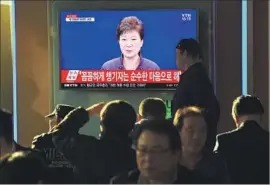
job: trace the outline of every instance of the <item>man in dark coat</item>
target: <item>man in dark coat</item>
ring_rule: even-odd
[[[51,173],[50,178],[51,176],[51,182],[49,183],[56,184],[71,184],[80,183],[79,178],[75,172],[77,172],[76,171],[73,165],[57,150],[52,141],[52,132],[55,127],[61,122],[68,113],[74,109],[76,108],[74,107],[69,105],[63,104],[57,104],[53,112],[46,116],[44,117],[48,119],[49,119],[49,128],[48,132],[35,136],[32,142],[32,148],[41,151],[42,154],[48,166]]]
[[[226,159],[229,172],[231,178],[231,182],[235,184],[269,184],[269,132],[265,130],[261,127],[261,122],[264,111],[263,107],[260,101],[257,97],[251,96],[240,96],[233,101],[232,112],[232,116],[236,124],[237,129],[226,133],[221,134],[217,136],[217,142],[215,150]]]
[[[82,178],[84,183],[92,184],[93,183],[103,183],[101,184],[109,183],[110,178],[124,171],[130,170],[136,167],[136,156],[135,152],[131,147],[132,141],[129,137],[129,133],[133,128],[136,121],[136,113],[132,106],[126,102],[117,100],[107,103],[104,107],[104,103],[94,105],[86,110],[82,108],[77,108],[68,115],[61,122],[55,129],[53,132],[53,141],[58,150],[62,152],[67,159],[75,166]],[[96,115],[100,115],[101,120],[100,127],[100,138],[96,139],[95,137],[78,134],[79,129],[87,123],[89,119],[89,114],[91,116]]]
[[[204,113],[207,124],[208,130],[208,137],[206,143],[206,147],[209,151],[213,150],[216,138],[217,130],[217,126],[219,119],[220,113],[220,109],[218,101],[214,91],[213,86],[207,72],[200,61],[201,59],[201,50],[199,44],[196,40],[192,39],[184,39],[179,42],[176,48],[176,52],[177,58],[176,62],[177,66],[181,71],[180,80],[177,88],[173,98],[172,109],[172,116],[174,116],[177,109],[182,108],[189,106],[196,106],[204,109]]]

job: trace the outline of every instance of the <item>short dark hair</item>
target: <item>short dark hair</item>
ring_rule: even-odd
[[[117,33],[116,31],[117,39],[118,41],[120,37],[123,33],[136,30],[139,34],[141,39],[143,40],[144,38],[144,26],[141,20],[134,16],[127,16],[129,17],[124,17],[121,21],[117,28]]]
[[[166,107],[165,103],[162,99],[158,98],[146,98],[140,103],[139,108],[139,115],[143,117],[144,118],[150,117],[157,118],[163,118],[163,120],[166,116]]]
[[[137,119],[136,111],[134,109],[128,102],[120,100],[115,100],[106,104],[103,108],[100,115],[102,124],[105,128],[111,131],[113,131],[123,136],[128,136],[130,132],[133,128]]]
[[[13,121],[12,114],[6,110],[2,109],[0,109],[0,138],[3,138],[7,141],[5,142],[11,143],[13,140]]]
[[[232,110],[232,116],[235,121],[236,117],[244,115],[255,115],[253,114],[263,115],[264,113],[264,109],[262,104],[258,97],[249,95],[242,95],[238,97],[233,101]]]
[[[187,55],[193,57],[193,58],[197,57],[202,58],[202,54],[200,45],[196,40],[192,38],[187,38],[189,39],[184,39],[180,40],[176,47],[176,48],[180,50],[181,53],[186,52],[187,52]]]
[[[49,179],[48,174],[47,167],[45,161],[35,152],[26,151],[24,152],[20,151],[22,152],[16,152],[12,154],[10,154],[3,158],[0,163],[0,184],[36,184],[40,181],[46,182],[47,179]]]
[[[178,131],[182,131],[181,130],[183,126],[184,118],[196,116],[200,116],[204,118],[203,108],[202,110],[201,108],[194,106],[190,106],[180,109],[178,109],[175,114],[174,120],[173,122],[176,127]]]
[[[142,120],[141,124],[138,126],[136,132],[134,133],[135,145],[137,146],[138,143],[137,143],[140,136],[144,131],[150,131],[158,134],[162,134],[167,136],[169,140],[169,144],[170,148],[172,151],[176,151],[181,150],[181,145],[180,136],[177,130],[174,125],[173,125],[171,120],[167,120],[163,119],[164,120],[158,119],[144,119],[146,120]]]

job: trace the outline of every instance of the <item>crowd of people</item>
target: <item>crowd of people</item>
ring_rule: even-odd
[[[176,47],[177,65],[183,72],[180,77],[180,81],[173,98],[172,119],[166,119],[166,107],[164,101],[157,97],[150,97],[143,100],[140,104],[137,111],[127,101],[119,100],[94,104],[88,108],[78,107],[62,104],[57,105],[52,113],[46,116],[49,121],[49,130],[33,138],[32,146],[26,147],[21,146],[13,140],[12,114],[2,108],[0,112],[0,184],[104,184],[246,184],[269,184],[269,132],[262,127],[262,121],[264,109],[258,97],[250,95],[239,95],[232,103],[232,116],[236,128],[226,133],[217,134],[217,129],[220,113],[219,103],[208,75],[201,62],[201,53],[199,43],[192,39],[182,39]],[[90,136],[79,134],[79,130],[94,116],[100,116],[100,133],[98,138]]]

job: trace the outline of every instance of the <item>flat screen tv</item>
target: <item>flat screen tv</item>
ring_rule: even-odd
[[[151,89],[155,90],[166,89],[175,89],[179,81],[179,75],[181,71],[177,70],[175,51],[177,43],[184,38],[192,38],[197,39],[198,31],[198,21],[197,10],[193,9],[183,9],[179,10],[82,10],[60,11],[59,33],[60,41],[60,80],[61,88],[66,89],[73,88],[110,89]]]

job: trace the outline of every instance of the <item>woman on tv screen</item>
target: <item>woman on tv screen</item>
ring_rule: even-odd
[[[106,62],[103,64],[101,69],[106,70],[158,70],[160,69],[158,65],[154,62],[148,59],[142,57],[141,53],[141,49],[143,45],[144,41],[144,26],[141,20],[134,16],[130,16],[122,19],[120,23],[117,28],[117,37],[119,44],[121,52],[121,56],[110,60]]]

